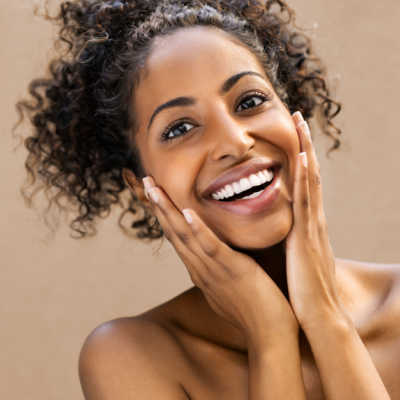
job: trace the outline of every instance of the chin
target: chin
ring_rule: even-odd
[[[263,221],[259,224],[254,224],[248,229],[243,229],[239,232],[235,229],[229,229],[227,233],[222,233],[218,234],[221,240],[222,240],[232,248],[239,250],[263,250],[272,247],[285,240],[292,227],[293,221],[293,214],[290,209],[283,217],[281,214],[279,220]]]

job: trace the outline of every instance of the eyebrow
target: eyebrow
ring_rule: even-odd
[[[147,130],[149,130],[154,119],[158,113],[165,109],[180,106],[188,106],[196,104],[197,100],[193,97],[177,97],[162,104],[156,108],[151,117],[148,125]],[[232,76],[225,81],[219,91],[219,95],[222,95],[226,93],[243,77],[247,75],[254,75],[260,77],[265,80],[263,75],[254,71],[244,71],[239,73]]]

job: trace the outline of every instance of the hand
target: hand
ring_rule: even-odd
[[[272,338],[281,340],[282,336],[289,333],[297,335],[298,329],[298,323],[288,301],[278,287],[259,265],[251,257],[232,249],[218,238],[215,234],[201,219],[193,209],[182,210],[184,214],[189,215],[189,223],[161,187],[154,186],[154,180],[150,177],[146,177],[143,181],[153,202],[152,208],[167,238],[172,244],[187,268],[192,281],[196,286],[200,288],[211,308],[219,315],[241,330],[247,341],[252,343],[269,342]]]
[[[320,168],[312,142],[309,128],[307,122],[303,118],[300,112],[296,112],[293,116],[299,137],[302,153],[299,154],[296,167],[293,210],[294,214],[294,222],[291,230],[285,240],[286,258],[286,266],[289,296],[291,304],[298,320],[303,329],[315,323],[320,324],[326,316],[341,317],[347,318],[339,299],[335,274],[335,259],[329,240],[325,213],[323,207]]]

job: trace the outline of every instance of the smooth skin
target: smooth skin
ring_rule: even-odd
[[[167,237],[184,263],[195,286],[168,302],[138,316],[111,321],[100,326],[86,340],[80,359],[80,375],[86,399],[141,399],[162,398],[253,399],[400,399],[400,386],[397,379],[400,354],[398,319],[399,315],[399,265],[380,266],[335,258],[329,240],[323,205],[320,171],[308,126],[299,113],[291,115],[276,94],[258,61],[248,50],[224,33],[211,28],[197,27],[157,40],[137,92],[134,104],[140,123],[136,141],[149,177],[145,179],[146,190],[130,171],[123,171],[126,183],[156,215]],[[251,158],[265,155],[282,163],[282,184],[280,197],[272,209],[250,216],[230,214],[200,196],[205,187],[221,173]],[[158,105],[178,96],[193,96],[198,101],[194,104],[166,109],[159,113],[147,129],[152,114]],[[159,141],[164,129],[182,118],[185,130],[173,130],[179,138],[166,142]],[[262,76],[244,75],[225,93],[221,94],[220,88],[225,79],[243,71],[254,71]],[[250,101],[251,108],[244,110],[239,105]],[[191,215],[191,224],[186,220],[183,211]],[[260,93],[269,99],[261,101]]]

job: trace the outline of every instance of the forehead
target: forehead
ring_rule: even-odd
[[[156,38],[152,51],[146,63],[145,71],[136,90],[135,103],[139,115],[148,114],[159,104],[179,96],[189,96],[200,97],[204,95],[209,95],[213,92],[217,93],[223,81],[237,73],[250,70],[261,73],[267,79],[265,72],[255,56],[245,46],[240,44],[228,34],[218,29],[210,27],[193,27],[181,29],[171,35]]]

